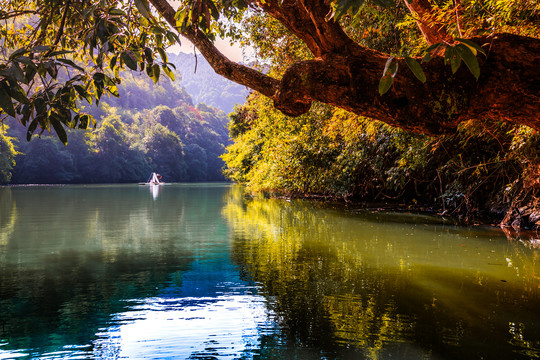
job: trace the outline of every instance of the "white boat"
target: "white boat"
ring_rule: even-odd
[[[153,172],[146,183],[138,183],[141,185],[149,185],[153,186],[156,185],[161,185],[165,184],[159,179],[161,179],[161,175],[157,174],[158,173]]]

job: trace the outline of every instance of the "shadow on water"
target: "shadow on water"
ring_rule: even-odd
[[[317,349],[324,358],[415,359],[527,359],[540,357],[540,252],[506,240],[502,234],[490,230],[427,224],[421,222],[409,223],[374,221],[373,216],[367,218],[329,209],[314,208],[311,203],[301,201],[261,200],[245,201],[240,194],[232,191],[223,212],[234,230],[232,255],[245,277],[258,283],[284,334],[282,346],[271,344],[268,352],[282,349],[282,358],[291,358],[290,349]]]

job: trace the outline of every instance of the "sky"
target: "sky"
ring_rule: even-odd
[[[219,39],[216,40],[215,44],[218,49],[231,60],[237,62],[241,62],[244,60],[243,51],[239,44],[231,46],[229,40]],[[171,47],[166,50],[173,53],[183,52],[186,53],[193,53],[194,46],[191,42],[184,37],[180,36],[181,42],[182,42],[181,46],[177,45]],[[198,50],[196,54],[200,54]]]

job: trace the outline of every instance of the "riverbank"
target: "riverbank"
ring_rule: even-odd
[[[360,214],[364,217],[382,218],[393,221],[406,222],[408,217],[414,217],[414,221],[418,221],[418,217],[423,217],[423,222],[427,224],[434,224],[464,226],[489,227],[501,230],[509,240],[522,242],[526,245],[531,247],[540,248],[540,207],[538,201],[532,202],[527,206],[522,203],[520,207],[514,202],[515,209],[502,211],[500,207],[489,212],[484,212],[478,217],[469,217],[465,214],[460,214],[443,207],[438,204],[422,204],[414,203],[408,204],[400,202],[381,202],[377,203],[371,202],[353,201],[349,199],[311,194],[286,194],[270,193],[256,195],[246,193],[250,198],[259,196],[277,198],[289,201],[297,199],[308,200],[318,202],[325,207],[333,207]]]
[[[429,136],[407,132],[339,110],[319,106],[307,115],[296,118],[288,118],[274,111],[264,99],[252,97],[250,102],[231,116],[230,133],[234,142],[223,156],[227,167],[224,173],[234,181],[245,185],[249,193],[276,196],[316,198],[342,201],[346,203],[381,203],[406,209],[423,208],[458,219],[464,224],[487,223],[522,230],[540,230],[540,132],[524,126],[513,126],[503,122],[470,122],[461,124],[454,134],[443,136]]]

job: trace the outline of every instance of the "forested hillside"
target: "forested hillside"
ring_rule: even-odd
[[[28,183],[109,183],[146,181],[151,172],[159,172],[165,182],[196,181],[225,181],[222,172],[223,162],[220,158],[228,141],[227,125],[228,119],[224,111],[201,103],[195,106],[187,91],[162,75],[157,85],[147,76],[134,73],[127,75],[118,87],[120,97],[104,97],[97,108],[94,104],[85,108],[97,121],[97,128],[93,130],[68,130],[68,146],[61,143],[53,132],[52,137],[45,131],[40,138],[36,135],[27,143],[25,127],[13,121],[6,122],[0,133],[0,182],[17,184]]]
[[[194,54],[179,53],[179,54],[169,54],[169,60],[177,65],[177,70],[181,74],[180,81],[174,82],[179,86],[184,87],[191,96],[195,103],[204,103],[221,109],[227,113],[231,112],[236,104],[243,104],[249,92],[247,88],[230,81],[215,73],[203,56],[199,55],[195,58]]]

